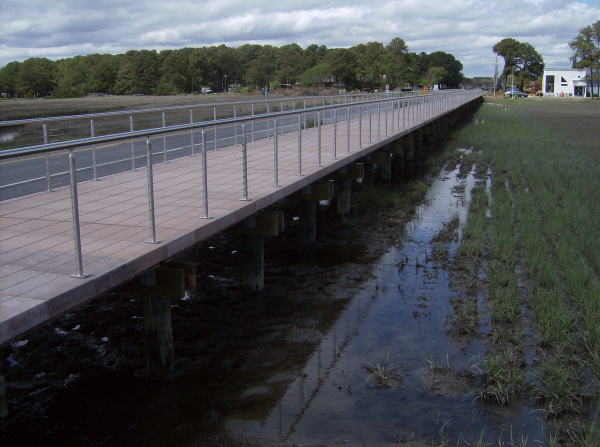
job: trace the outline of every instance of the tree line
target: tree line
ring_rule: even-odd
[[[147,94],[168,95],[199,91],[203,85],[219,92],[232,85],[252,88],[290,86],[300,83],[304,87],[324,85],[344,85],[346,89],[371,91],[388,85],[392,88],[442,84],[450,88],[457,87],[463,79],[461,63],[451,54],[439,51],[428,54],[411,52],[403,39],[396,37],[387,46],[377,41],[348,48],[329,48],[313,44],[304,49],[295,43],[281,46],[246,44],[236,48],[224,45],[170,50],[130,50],[123,54],[93,54],[52,61],[46,58],[31,58],[21,62],[12,62],[0,69],[0,91],[10,97],[80,97],[93,92],[111,94]]]

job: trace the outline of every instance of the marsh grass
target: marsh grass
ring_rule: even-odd
[[[508,347],[496,354],[489,353],[479,362],[473,365],[472,369],[481,380],[481,387],[477,390],[470,393],[474,396],[474,400],[489,401],[493,401],[502,406],[506,406],[513,400],[522,397],[529,386],[525,373],[522,368],[521,354],[515,347]]]
[[[539,402],[542,411],[549,417],[557,417],[561,424],[560,436],[548,439],[545,445],[555,445],[559,442],[572,446],[599,445],[597,435],[586,434],[598,432],[596,420],[568,436],[568,417],[587,410],[582,403],[586,398],[598,399],[598,391],[581,372],[586,365],[600,380],[600,222],[597,205],[600,200],[600,104],[593,101],[511,101],[493,100],[503,106],[482,106],[474,117],[485,120],[485,126],[466,126],[455,134],[454,141],[464,147],[472,146],[481,151],[479,160],[489,164],[493,173],[488,265],[489,295],[493,328],[491,337],[499,347],[517,346],[522,336],[500,328],[519,328],[521,309],[529,307],[535,328],[539,354],[534,365],[535,385],[531,387],[531,397]],[[501,383],[494,372],[510,377],[506,370],[511,363],[506,359],[496,363],[490,358],[481,368],[486,386]],[[527,278],[525,292],[519,280],[523,272]],[[516,269],[516,261],[522,261],[523,271]]]
[[[385,388],[391,388],[391,382],[393,381],[397,382],[403,378],[398,373],[398,368],[390,366],[389,362],[390,352],[388,350],[384,361],[381,365],[378,363],[374,365],[370,362],[363,364],[363,367],[369,374],[365,381],[366,382],[371,381],[376,387]]]

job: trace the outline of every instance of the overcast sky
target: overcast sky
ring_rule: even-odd
[[[302,0],[294,2],[268,0],[218,0],[210,1],[172,0],[0,0],[0,67],[12,61],[22,61],[30,57],[46,57],[54,60],[79,55],[98,53],[118,54],[131,49],[164,49],[223,44],[237,46],[246,43],[281,45],[296,42],[304,48],[313,43],[330,47],[348,47],[371,41],[387,43],[394,37],[402,37],[413,52],[445,51],[453,54],[463,63],[465,76],[492,76],[495,57],[491,47],[503,38],[510,37],[532,44],[543,57],[547,67],[569,67],[571,51],[567,44],[577,35],[579,29],[600,19],[600,0],[400,0],[394,1],[328,0]]]

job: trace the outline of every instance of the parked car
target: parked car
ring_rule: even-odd
[[[208,94],[213,93],[212,89],[208,87],[202,87],[201,93],[204,94]]]
[[[508,88],[505,93],[505,97],[512,97],[510,98],[519,97],[526,97],[529,95],[523,92],[520,92],[518,88]]]

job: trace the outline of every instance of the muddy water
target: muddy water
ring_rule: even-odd
[[[239,411],[226,417],[225,427],[229,435],[240,440],[271,444],[328,445],[342,443],[346,445],[384,445],[412,440],[440,442],[440,431],[455,442],[459,439],[474,440],[484,431],[486,440],[507,440],[527,437],[530,441],[542,438],[542,422],[532,408],[518,403],[505,410],[473,401],[473,384],[459,373],[477,362],[486,350],[481,337],[454,339],[446,332],[446,319],[453,311],[448,298],[461,294],[450,289],[450,272],[432,261],[432,240],[445,224],[458,216],[461,226],[465,223],[470,191],[475,182],[472,171],[465,179],[458,170],[451,172],[442,171],[431,187],[427,200],[407,229],[400,247],[392,247],[377,262],[372,277],[351,300],[304,366],[267,378],[264,386],[254,387],[245,393],[256,404],[247,406],[259,411]],[[274,383],[287,383],[287,390],[265,419],[260,403]],[[377,367],[385,364],[392,378],[383,384],[371,381],[365,364]],[[443,375],[436,374],[428,366],[431,360],[454,371]],[[459,238],[449,243],[450,254],[454,253],[460,242]],[[480,334],[490,329],[483,320],[479,327]],[[480,296],[480,309],[485,305]]]

